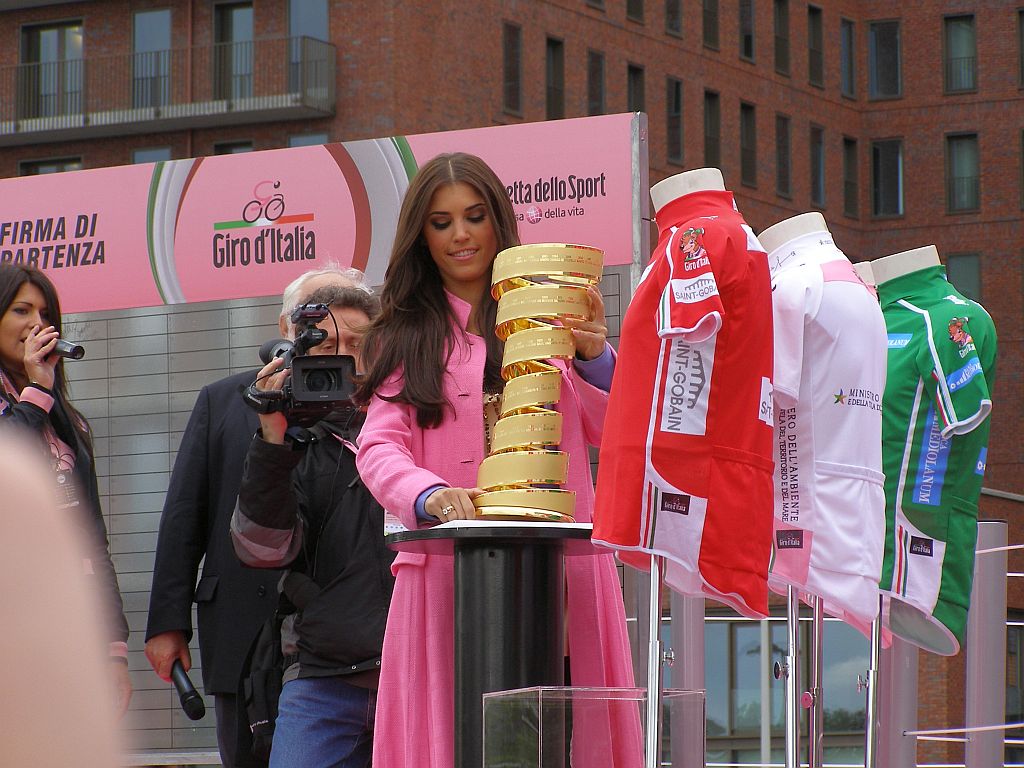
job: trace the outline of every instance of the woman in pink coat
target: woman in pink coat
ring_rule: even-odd
[[[505,188],[484,161],[467,154],[439,155],[420,169],[405,197],[381,300],[382,313],[363,339],[368,371],[358,396],[370,403],[356,462],[363,480],[382,505],[411,529],[454,519],[473,518],[477,470],[486,453],[486,415],[503,388],[500,372],[502,345],[494,333],[496,302],[490,295],[491,265],[498,251],[519,243],[515,217]],[[454,756],[453,561],[450,557],[400,553],[392,567],[396,580],[385,636],[374,738],[374,765],[384,768],[452,768]],[[633,682],[620,585],[611,554],[566,558],[567,632],[571,682],[574,686],[631,687]],[[576,520],[589,523],[594,501],[587,446],[599,444],[614,356],[607,343],[603,301],[597,289],[590,289],[593,320],[573,323],[578,359],[562,367],[563,436],[560,448],[570,454],[567,488],[577,492]],[[634,717],[603,721],[605,728],[587,728],[586,738],[573,739],[574,764],[581,766],[635,765],[642,748]]]

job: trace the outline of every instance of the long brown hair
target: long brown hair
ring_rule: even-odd
[[[49,324],[54,326],[55,330],[62,335],[62,316],[58,294],[55,287],[45,273],[35,268],[20,264],[0,263],[0,318],[7,313],[18,292],[25,283],[30,283],[38,288],[43,295],[46,305]],[[87,422],[71,404],[68,397],[67,386],[64,370],[64,361],[61,357],[55,366],[52,392],[57,400],[61,402],[69,414],[72,426],[91,453],[92,443]],[[13,372],[4,368],[4,372],[12,384],[16,379]]]
[[[443,385],[444,370],[457,342],[457,318],[445,295],[442,278],[423,237],[430,201],[441,186],[462,182],[470,185],[483,197],[496,237],[498,251],[520,244],[517,223],[507,191],[492,169],[476,156],[464,153],[441,154],[424,165],[413,179],[402,203],[394,244],[381,295],[382,312],[363,339],[363,354],[367,372],[355,396],[364,403],[400,365],[404,370],[402,391],[386,399],[414,405],[420,427],[436,427],[443,421],[446,403]],[[487,350],[483,390],[497,393],[501,388],[500,368],[503,345],[493,332],[498,306],[487,287],[477,306],[474,322],[484,335]]]

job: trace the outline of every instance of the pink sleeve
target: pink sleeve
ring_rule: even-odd
[[[413,433],[419,429],[415,422],[415,411],[409,404],[389,402],[374,396],[370,403],[366,419],[360,433],[357,468],[364,483],[385,510],[397,516],[407,528],[414,530],[421,525],[415,514],[415,502],[420,493],[434,485],[450,485],[437,475],[417,465],[413,447]]]
[[[52,409],[54,402],[54,398],[39,388],[32,386],[27,386],[22,391],[20,397],[20,402],[33,404],[48,413]]]
[[[586,442],[590,445],[599,446],[602,438],[604,421],[608,403],[609,393],[588,383],[570,366],[568,374],[575,392],[578,404],[580,417]],[[617,356],[613,347],[612,354]]]

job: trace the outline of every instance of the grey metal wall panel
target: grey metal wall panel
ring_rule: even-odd
[[[131,749],[217,749],[212,701],[207,701],[207,716],[195,724],[184,717],[173,689],[152,672],[144,656],[143,648],[158,527],[169,476],[182,434],[200,387],[230,373],[260,368],[256,350],[264,340],[278,337],[279,298],[267,298],[71,315],[65,317],[65,336],[86,345],[87,358],[66,364],[73,403],[90,419],[102,502],[114,562],[131,632],[129,640],[129,668],[135,692],[125,724]],[[197,685],[202,682],[197,637],[190,643],[194,665],[191,677]]]

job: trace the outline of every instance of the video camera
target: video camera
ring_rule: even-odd
[[[334,410],[354,410],[351,399],[354,389],[355,361],[351,355],[307,355],[310,349],[322,343],[327,337],[327,332],[316,326],[330,314],[327,304],[302,304],[292,312],[290,319],[296,330],[296,340],[274,339],[264,343],[258,353],[265,364],[277,356],[284,360],[284,369],[290,369],[291,373],[280,390],[258,390],[253,383],[243,392],[246,402],[259,413],[283,412],[290,424],[305,427],[311,426]]]

